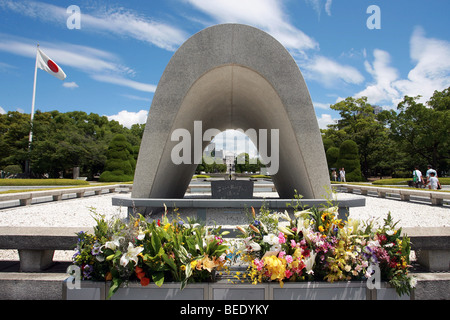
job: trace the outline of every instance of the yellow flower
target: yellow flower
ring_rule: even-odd
[[[187,270],[186,269],[186,266],[184,265],[183,265],[179,268],[183,271]]]
[[[324,230],[323,226],[319,226],[319,228],[318,228],[320,232],[324,232]]]

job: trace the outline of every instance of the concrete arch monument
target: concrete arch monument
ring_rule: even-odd
[[[279,130],[279,145],[267,141],[272,152],[279,152],[279,166],[273,180],[281,199],[292,199],[296,189],[306,199],[321,199],[326,197],[326,191],[330,186],[327,164],[316,116],[307,86],[295,61],[285,48],[275,38],[260,30],[249,26],[237,24],[224,24],[207,28],[188,39],[174,54],[162,75],[154,96],[143,137],[137,164],[132,194],[132,198],[183,198],[196,167],[195,159],[190,163],[175,164],[170,155],[180,142],[173,139],[173,133],[179,129],[190,133],[192,137],[201,137],[211,128],[223,131],[227,129]],[[210,142],[200,140],[201,152]],[[192,155],[198,154],[199,147],[193,144]]]

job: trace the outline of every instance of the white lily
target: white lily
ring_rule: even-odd
[[[278,230],[287,235],[292,235],[292,236],[294,235],[291,230],[290,230],[286,227],[280,225],[276,228],[278,228]]]
[[[313,269],[315,261],[316,255],[318,255],[314,252],[315,253],[311,253],[309,257],[304,260],[306,269],[307,270],[307,274],[312,274],[314,273]]]
[[[102,246],[102,247],[113,250],[114,251],[119,247],[121,239],[122,240],[124,240],[124,237],[122,237],[114,235],[112,241],[110,241],[106,242],[104,246]],[[103,250],[102,251],[103,253]]]
[[[286,209],[284,213],[283,212],[279,212],[278,215],[281,218],[290,222],[291,220],[291,219],[288,212],[287,211]]]
[[[268,233],[268,229],[267,228],[263,222],[260,222],[260,224],[262,227],[265,233]]]
[[[305,209],[307,210],[299,211],[295,212],[294,214],[295,218],[300,218],[298,217],[304,218],[308,217],[308,216],[311,212],[311,210],[309,209]]]
[[[257,243],[252,241],[249,243],[248,244],[248,245],[251,249],[252,252],[257,252],[261,250],[261,246]]]
[[[134,261],[136,265],[138,262],[138,255],[145,249],[142,247],[134,247],[132,243],[130,241],[128,247],[128,248],[126,253],[122,255],[121,259],[120,260],[120,264],[124,267],[126,267],[130,261]]]
[[[297,221],[297,235],[301,230],[303,234],[307,233],[305,232],[307,228],[305,228],[305,220],[302,218],[298,218]]]

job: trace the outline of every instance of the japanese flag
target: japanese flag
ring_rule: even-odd
[[[37,59],[37,66],[41,69],[56,77],[61,80],[64,80],[66,77],[66,75],[62,69],[44,53],[39,49],[38,48]]]

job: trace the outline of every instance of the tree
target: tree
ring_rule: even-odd
[[[408,168],[404,169],[412,169],[416,164],[424,169],[428,163],[441,172],[450,170],[450,138],[449,134],[450,130],[450,87],[440,92],[436,90],[434,94],[425,105],[419,102],[420,96],[414,97],[405,96],[403,100],[389,118],[391,137],[397,144],[397,148],[405,154]]]
[[[28,151],[30,127],[30,116],[16,111],[5,114],[0,114],[0,167],[4,167],[8,165],[20,165],[23,171],[25,168],[25,164],[28,158]]]
[[[109,146],[107,154],[107,159],[105,167],[105,171],[101,175],[98,181],[107,182],[126,182],[134,180],[134,173],[136,162],[133,156],[133,152],[131,144],[127,140],[123,134],[119,134],[114,137]]]
[[[349,97],[344,100],[332,105],[331,109],[339,111],[341,118],[337,124],[329,125],[327,130],[322,130],[324,141],[332,140],[335,146],[340,146],[344,141],[349,140],[356,142],[360,157],[360,162],[362,173],[366,178],[376,173],[377,166],[385,156],[386,142],[388,132],[384,122],[379,119],[374,111],[374,107],[367,102],[367,97],[357,98]]]
[[[358,147],[354,141],[350,140],[345,140],[341,145],[339,152],[339,157],[337,161],[338,168],[345,168],[346,174],[346,181],[362,181],[361,169],[359,160]]]

